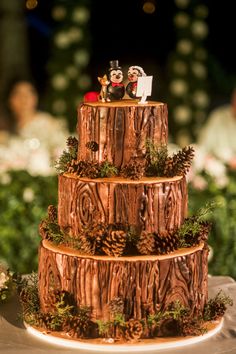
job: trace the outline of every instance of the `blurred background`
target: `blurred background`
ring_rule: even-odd
[[[109,61],[117,58],[125,73],[130,65],[141,65],[147,74],[154,76],[152,99],[167,102],[169,111],[169,139],[171,144],[180,147],[190,144],[197,144],[199,133],[206,122],[211,111],[218,106],[229,103],[231,93],[236,85],[234,38],[235,32],[233,2],[228,0],[223,3],[212,0],[123,0],[111,5],[111,1],[73,0],[0,0],[0,128],[2,133],[0,155],[8,156],[8,164],[5,160],[0,168],[0,257],[1,261],[7,263],[11,269],[25,273],[37,270],[38,224],[45,215],[48,204],[57,204],[57,178],[51,169],[47,170],[32,168],[25,156],[18,156],[23,146],[35,151],[38,141],[23,137],[8,144],[11,125],[8,116],[8,97],[10,84],[16,78],[33,80],[39,99],[39,109],[48,113],[56,120],[65,122],[67,127],[64,135],[75,132],[77,107],[86,92],[101,90],[96,76],[102,76],[109,67]],[[196,163],[189,176],[189,202],[190,214],[197,210],[208,201],[215,201],[217,205],[212,215],[212,229],[209,242],[213,251],[213,257],[209,264],[211,274],[226,274],[236,277],[235,261],[236,253],[236,195],[235,170],[229,167],[227,163],[219,158],[213,158],[210,163]],[[63,150],[65,142],[62,136],[57,142]],[[53,139],[57,134],[57,129],[50,133]]]

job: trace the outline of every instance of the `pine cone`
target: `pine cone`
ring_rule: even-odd
[[[155,253],[158,255],[167,254],[172,252],[178,248],[178,245],[179,239],[176,235],[172,234],[165,237],[161,237],[157,234],[155,234]]]
[[[99,177],[100,171],[99,165],[97,162],[85,161],[80,161],[78,168],[78,176],[82,177],[95,178]]]
[[[88,321],[85,321],[80,318],[81,317],[75,316],[71,316],[73,317],[68,317],[63,324],[62,329],[72,337],[77,338],[82,338],[86,336],[88,329]]]
[[[194,233],[190,231],[189,233],[185,234],[184,238],[186,245],[191,246],[195,246],[200,244],[198,243],[204,242],[208,239],[208,235],[210,230],[211,225],[208,222],[204,221],[203,221],[199,223],[200,228],[199,231],[200,232]]]
[[[163,320],[162,320],[160,324],[159,330],[158,332],[159,336],[163,337],[178,336],[180,333],[180,326],[179,321],[173,318],[167,318]]]
[[[227,308],[225,304],[221,302],[215,302],[215,300],[214,303],[212,303],[210,311],[211,309],[211,320],[215,320],[223,316],[224,315]]]
[[[123,314],[124,308],[124,301],[121,297],[118,297],[114,298],[114,299],[110,301],[109,305],[110,309],[110,311],[113,315],[118,314],[118,313]]]
[[[173,156],[166,159],[164,171],[165,171],[165,176],[169,177],[178,176],[176,175],[182,176],[186,175],[191,165],[193,157],[194,157],[194,151],[193,147],[189,146],[186,146],[181,150],[177,153],[173,155]]]
[[[57,220],[57,208],[55,206],[51,205],[49,205],[47,210],[48,214],[48,218],[50,222],[56,222]]]
[[[78,142],[77,138],[70,136],[67,138],[67,142],[66,143],[69,149],[72,148],[74,148],[77,152],[78,148]]]
[[[118,257],[122,255],[126,245],[126,232],[123,230],[109,230],[103,241],[102,251],[103,249],[103,251],[106,255]]]
[[[192,317],[186,316],[181,319],[181,324],[180,322],[181,328],[181,334],[184,336],[197,336],[202,334],[202,325],[201,327],[202,321],[199,319],[197,319]]]
[[[200,221],[200,227],[201,225],[199,236],[201,241],[207,241],[209,233],[211,228],[211,224],[210,223],[206,221],[202,221],[201,223]]]
[[[129,178],[133,180],[138,180],[143,177],[143,176],[145,172],[145,163],[142,159],[138,158],[132,158],[129,164],[124,166],[121,171],[121,176],[123,176],[125,178]]]
[[[149,255],[154,253],[155,249],[155,239],[154,234],[150,233],[145,232],[147,231],[142,231],[139,239],[136,246],[140,254],[145,255]]]
[[[135,341],[141,338],[143,332],[143,328],[141,323],[137,320],[131,319],[126,323],[125,338],[130,341]]]
[[[49,239],[50,237],[49,238],[48,227],[48,222],[46,220],[42,220],[39,225],[39,233],[43,240],[44,239]]]
[[[96,246],[95,242],[90,242],[92,241],[88,239],[86,235],[82,232],[79,236],[80,247],[80,251],[84,254],[90,255],[94,255],[95,253],[95,246]]]
[[[174,167],[174,162],[172,157],[168,157],[165,162],[163,171],[163,175],[169,177],[174,175],[174,171],[173,173]]]
[[[91,244],[92,245],[93,245],[95,249],[95,253],[98,254],[102,252],[102,243],[104,236],[106,233],[107,232],[106,225],[102,223],[94,223],[85,228],[84,227],[83,232],[85,236]]]
[[[93,141],[89,141],[86,145],[87,148],[93,152],[95,152],[99,150],[99,144],[97,142]]]

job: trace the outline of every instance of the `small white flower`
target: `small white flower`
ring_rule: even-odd
[[[176,6],[183,9],[184,9],[185,7],[186,9],[189,4],[190,0],[175,0]]]
[[[206,78],[207,74],[207,72],[206,65],[205,67],[202,63],[198,62],[193,62],[192,66],[192,70],[195,76],[202,79]]]
[[[209,13],[207,6],[206,6],[202,4],[197,6],[196,7],[194,11],[196,15],[197,16],[201,18],[206,18],[208,15],[208,11]]]
[[[80,76],[77,82],[78,86],[83,89],[87,89],[91,84],[91,78],[86,74],[84,74]]]
[[[35,150],[39,148],[40,147],[40,143],[39,139],[35,138],[30,138],[32,139],[26,139],[24,142],[25,147],[31,150]]]
[[[186,74],[188,69],[186,63],[182,61],[178,60],[176,60],[173,65],[173,68],[175,72],[179,74],[184,75]]]
[[[205,22],[199,20],[192,22],[192,32],[194,36],[200,39],[201,39],[205,38],[208,34],[208,27]]]
[[[86,23],[89,19],[90,17],[90,13],[88,9],[84,7],[76,7],[73,12],[72,16],[72,20],[77,23],[82,24]]]
[[[174,111],[174,118],[177,122],[182,123],[186,123],[190,121],[191,119],[192,113],[191,109],[187,106],[183,105],[180,105],[176,107]]]
[[[176,14],[174,18],[174,23],[175,23],[177,27],[183,28],[188,26],[190,22],[190,19],[188,15],[184,12],[180,12]]]
[[[66,76],[62,74],[56,74],[52,79],[52,84],[55,89],[59,90],[63,90],[67,88],[69,83],[68,84],[68,80]]]
[[[32,202],[34,199],[35,195],[33,190],[29,187],[28,187],[24,189],[23,194],[23,200],[28,203]]]
[[[73,79],[77,77],[78,75],[78,70],[75,66],[71,65],[72,66],[68,66],[65,71],[68,76]]]
[[[87,51],[83,49],[79,50],[77,50],[74,55],[74,59],[75,63],[81,66],[86,66],[88,64],[89,60],[89,55],[88,51]]]
[[[187,39],[184,39],[180,40],[177,44],[177,51],[178,51],[183,54],[185,55],[190,54],[193,48],[193,45],[191,41]]]
[[[68,32],[59,32],[56,36],[55,34],[54,41],[56,45],[57,46],[61,49],[65,49],[68,48],[71,43],[71,40]]]
[[[188,89],[188,87],[187,83],[183,80],[179,79],[174,79],[170,84],[170,89],[173,94],[177,96],[180,96],[186,93]]]
[[[67,12],[65,7],[63,6],[57,5],[59,6],[55,6],[52,10],[52,18],[55,20],[59,21],[64,19],[66,15]]]
[[[206,92],[201,90],[198,90],[194,92],[193,97],[193,101],[195,105],[201,108],[206,108],[209,104],[209,98]]]
[[[52,107],[53,111],[54,112],[58,114],[60,114],[64,113],[67,107],[66,101],[62,99],[58,99],[56,100],[52,103]]]

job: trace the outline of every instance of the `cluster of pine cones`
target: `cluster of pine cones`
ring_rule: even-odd
[[[123,226],[119,224],[108,224],[110,225],[102,224],[97,224],[95,223],[86,228],[84,228],[79,236],[80,246],[81,251],[86,254],[92,254],[90,255],[99,254],[105,254],[105,255],[118,257],[122,255],[126,246],[127,232]]]
[[[153,254],[158,255],[167,254],[177,249],[179,240],[177,235],[173,234],[174,235],[168,235],[165,237],[161,237],[156,233],[147,233],[146,231],[142,231],[139,239],[136,246],[140,254],[145,255],[149,255]]]

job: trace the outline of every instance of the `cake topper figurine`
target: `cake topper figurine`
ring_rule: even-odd
[[[99,96],[99,101],[106,102],[106,101],[110,101],[110,100],[107,96],[107,87],[110,83],[108,79],[106,74],[102,77],[98,77],[98,80],[101,85],[101,88]]]
[[[111,101],[118,100],[122,99],[125,93],[125,88],[123,82],[123,73],[118,61],[119,60],[112,60],[111,62],[110,60],[109,77],[110,83],[107,88],[108,97]]]
[[[141,66],[130,66],[128,70],[128,78],[129,82],[127,86],[126,87],[126,91],[130,98],[136,98],[137,89],[137,85],[138,77],[142,77],[147,75],[146,74]]]

